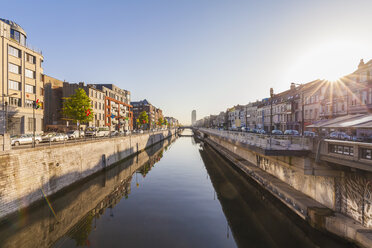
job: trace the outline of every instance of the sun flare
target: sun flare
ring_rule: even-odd
[[[337,40],[328,42],[310,47],[301,55],[299,55],[299,60],[293,63],[293,67],[291,69],[291,73],[293,74],[294,80],[306,82],[306,81],[311,81],[315,79],[320,79],[332,82],[336,82],[346,75],[351,73],[356,70],[360,59],[362,59],[357,56],[364,53],[366,46],[362,44],[351,41],[344,41]]]

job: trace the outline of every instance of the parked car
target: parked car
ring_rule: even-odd
[[[88,127],[86,130],[85,134],[86,136],[103,137],[111,135],[108,127],[98,127],[100,128],[94,127]]]
[[[283,132],[280,130],[272,130],[271,134],[272,133],[274,135],[283,135]]]
[[[51,137],[50,140],[50,141],[54,142],[59,141],[63,141],[68,140],[68,136],[66,134],[62,133],[57,133],[56,135]]]
[[[331,132],[329,136],[330,138],[334,139],[347,140],[351,140],[351,137],[347,134],[345,132],[335,131],[333,132]]]
[[[258,129],[256,132],[259,134],[266,134],[266,131],[263,129]]]
[[[42,140],[42,142],[49,142],[52,136],[53,137],[57,134],[54,132],[50,132],[52,133],[47,133],[41,136]]]
[[[33,141],[33,135],[31,134],[25,134],[18,137],[13,137],[11,140],[11,145],[18,146],[22,144],[31,144]],[[37,144],[42,141],[42,139],[40,135],[36,135],[35,138],[35,144]]]
[[[296,130],[285,130],[284,135],[291,135],[295,136],[299,135],[299,132]]]
[[[308,131],[304,131],[304,136],[309,137],[313,137],[317,136],[315,132]]]
[[[119,134],[119,132],[115,130],[113,131],[111,131],[110,135],[113,136],[118,136]]]
[[[139,133],[143,134],[143,130],[139,130]]]
[[[130,135],[131,133],[131,131],[129,130],[125,130],[124,133],[124,135]]]
[[[79,138],[79,131],[77,130],[72,130],[67,132],[68,139],[74,139]],[[80,137],[84,137],[85,135],[84,136],[84,131],[80,131]]]

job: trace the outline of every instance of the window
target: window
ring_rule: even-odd
[[[351,146],[347,146],[331,144],[329,146],[329,153],[341,154],[343,155],[352,156],[354,155],[353,151],[353,147]]]
[[[18,42],[20,42],[20,33],[17,31],[13,29],[11,29],[11,38],[17,41]]]
[[[21,45],[25,46],[26,44],[26,37],[22,34],[20,34],[20,41]]]
[[[44,90],[41,86],[40,88],[40,92],[41,96],[44,96]]]
[[[34,101],[26,99],[25,102],[25,107],[28,108],[33,108],[34,104]]]
[[[37,87],[27,84],[25,84],[25,91],[26,93],[30,93],[35,94],[35,88]]]
[[[25,71],[25,76],[29,78],[35,79],[35,71],[34,71],[27,69]]]
[[[361,158],[366,159],[372,160],[372,149],[365,148],[361,148]]]
[[[17,74],[21,74],[21,67],[17,65],[10,63],[8,63],[9,72],[15,73]]]
[[[21,99],[19,98],[10,97],[9,100],[9,105],[12,106],[16,106],[20,107],[21,105]]]
[[[26,56],[26,61],[30,63],[35,64],[36,63],[36,59],[35,56],[31,55],[27,53]]]
[[[95,102],[95,104],[94,108],[97,109],[97,102]]]
[[[35,119],[33,118],[28,118],[28,131],[33,131],[34,129]]]
[[[10,55],[14,56],[18,58],[21,58],[21,51],[18,49],[11,46],[9,46],[8,53]]]
[[[101,120],[101,113],[99,113],[99,120]]]
[[[9,89],[15,90],[19,90],[21,89],[21,85],[20,82],[16,82],[16,81],[9,80]]]

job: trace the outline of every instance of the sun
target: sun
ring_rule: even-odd
[[[334,41],[324,42],[320,44],[313,44],[302,51],[298,56],[298,60],[294,62],[291,69],[291,73],[293,74],[293,80],[305,83],[316,79],[320,79],[332,82],[336,82],[346,75],[351,73],[356,70],[360,59],[359,54],[363,54],[367,57],[365,46],[351,41],[333,40]]]

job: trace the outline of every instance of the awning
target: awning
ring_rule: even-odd
[[[311,125],[307,126],[307,128],[332,128],[336,126],[336,124],[338,124],[344,122],[353,120],[367,115],[361,114],[356,114],[354,115],[349,115],[343,116],[328,120],[323,120]]]
[[[367,129],[372,129],[372,121],[370,121],[365,123],[364,123],[353,126],[353,128],[364,129],[362,128]]]
[[[345,120],[340,122],[330,124],[323,126],[326,128],[353,128],[353,126],[360,124],[362,124],[369,121],[372,121],[372,115],[365,115],[361,116]]]

